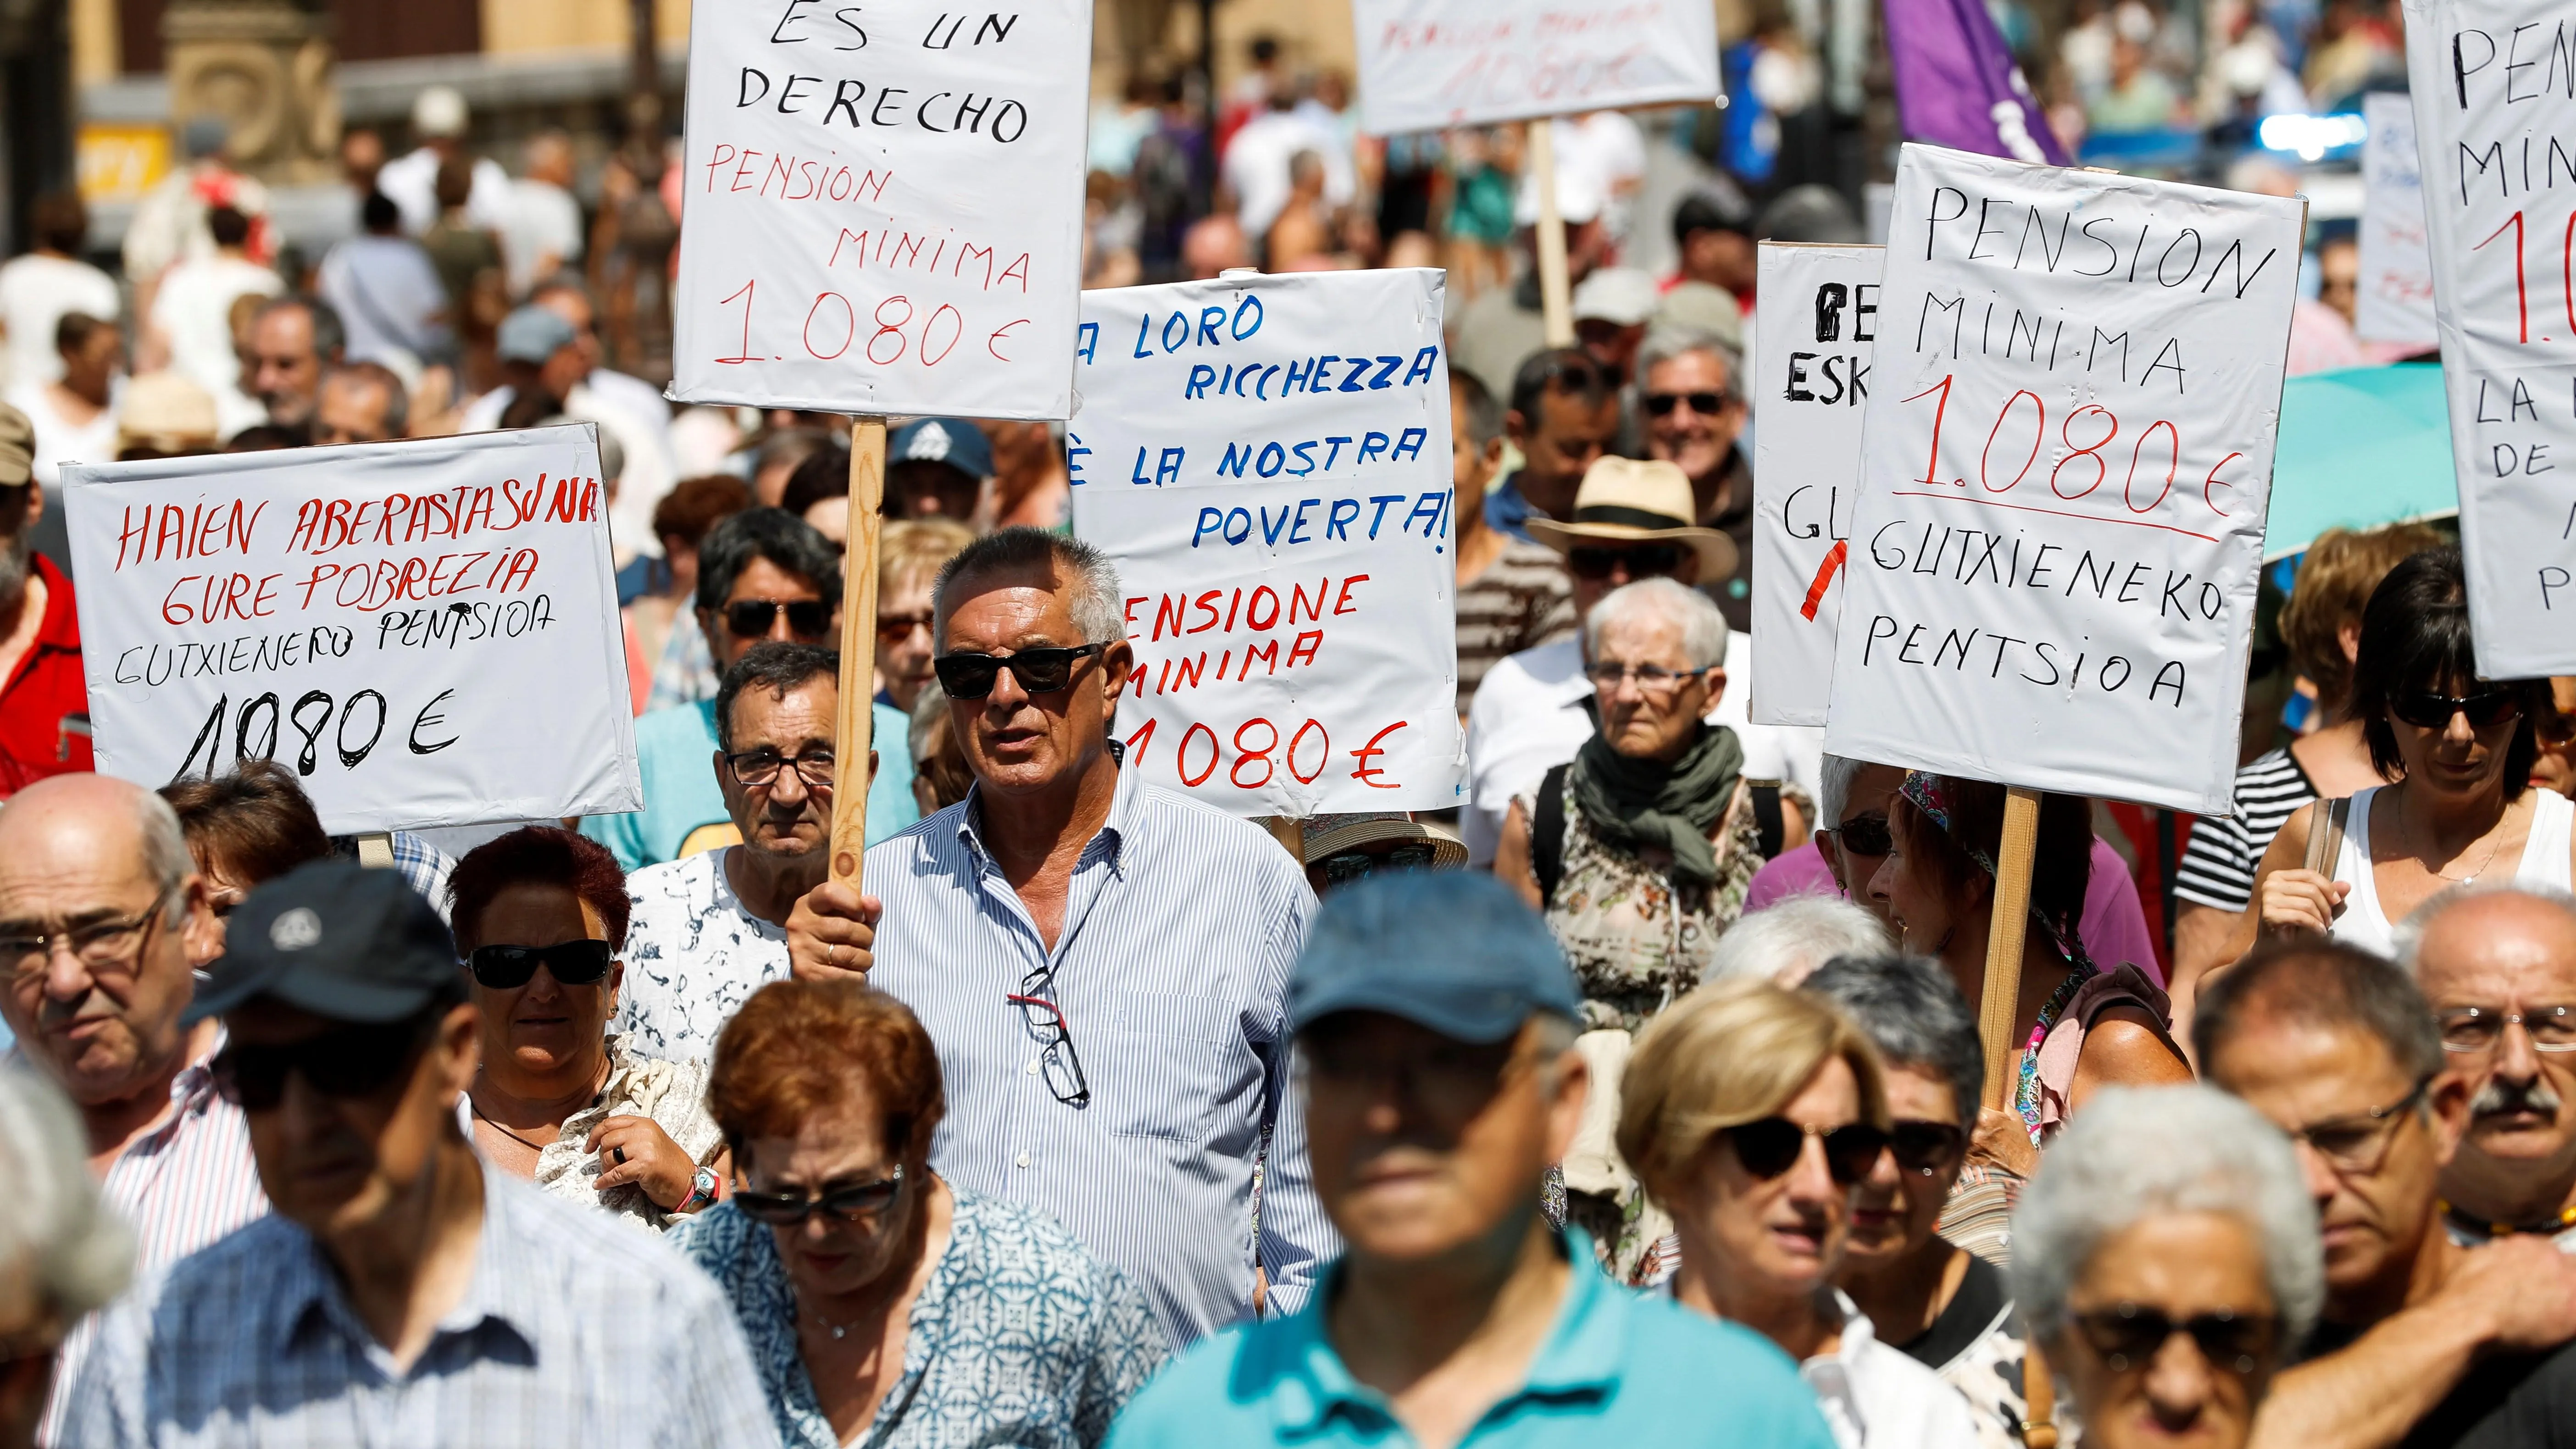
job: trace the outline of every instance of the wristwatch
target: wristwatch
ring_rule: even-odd
[[[716,1200],[721,1181],[711,1167],[700,1166],[694,1174],[691,1194],[672,1210],[674,1215],[688,1214]]]

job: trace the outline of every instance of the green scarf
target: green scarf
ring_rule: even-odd
[[[1574,800],[1594,834],[1631,847],[1662,846],[1673,854],[1672,872],[1679,881],[1705,887],[1716,883],[1716,854],[1708,835],[1732,803],[1744,757],[1738,738],[1725,726],[1704,726],[1696,740],[1673,764],[1619,755],[1598,732],[1581,747],[1569,775]]]

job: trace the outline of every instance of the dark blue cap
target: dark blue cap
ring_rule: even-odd
[[[922,418],[895,430],[888,442],[887,465],[909,462],[937,462],[949,465],[975,481],[993,475],[994,467],[989,442],[976,424],[958,419]]]
[[[1487,1044],[1507,1037],[1540,1011],[1579,1018],[1580,998],[1575,979],[1545,921],[1506,886],[1482,871],[1428,871],[1376,875],[1334,891],[1326,898],[1289,985],[1291,1028],[1300,1032],[1322,1018],[1343,1011],[1377,1011],[1396,1016],[1455,1040]]]
[[[336,858],[309,862],[252,890],[227,920],[226,953],[213,964],[210,982],[198,992],[186,1018],[192,1021],[236,1009],[256,997],[267,996],[330,1020],[377,1025],[402,1020],[460,987],[460,968],[447,926],[397,870],[367,868]]]

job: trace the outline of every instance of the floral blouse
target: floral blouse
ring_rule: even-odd
[[[678,1220],[651,1202],[640,1186],[632,1183],[600,1193],[593,1184],[606,1167],[601,1155],[582,1149],[592,1129],[612,1117],[643,1117],[652,1120],[684,1152],[703,1167],[713,1161],[722,1144],[721,1131],[705,1109],[706,1077],[699,1064],[662,1061],[635,1054],[625,1037],[612,1033],[606,1039],[609,1073],[599,1096],[587,1107],[564,1119],[554,1140],[540,1149],[533,1181],[542,1192],[611,1213],[659,1233]],[[459,1111],[469,1139],[474,1135],[470,1099],[460,1100]]]
[[[978,1196],[951,1185],[955,1205],[953,1230],[927,1285],[910,1310],[902,1377],[887,1390],[873,1421],[853,1442],[875,1449],[949,1449],[1005,1445],[1028,1449],[1089,1449],[1104,1440],[1113,1417],[1172,1353],[1166,1332],[1135,1283],[1091,1255],[1052,1219],[1026,1206]],[[770,1229],[744,1216],[729,1199],[682,1225],[668,1239],[716,1280],[734,1307],[787,1449],[840,1449],[802,1360],[795,1323],[797,1306]]]

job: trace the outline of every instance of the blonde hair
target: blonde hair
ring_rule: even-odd
[[[1717,1132],[1772,1116],[1786,1107],[1829,1061],[1839,1058],[1849,1066],[1859,1086],[1862,1120],[1883,1128],[1889,1124],[1882,1065],[1868,1038],[1833,1005],[1819,998],[1779,987],[1766,979],[1738,977],[1699,987],[1662,1013],[1641,1034],[1625,1070],[1616,1145],[1648,1192],[1658,1197]]]
[[[2322,702],[2331,707],[2344,703],[2352,687],[2352,669],[2343,652],[2339,631],[2348,624],[2358,629],[2366,603],[2380,581],[2401,561],[2423,550],[2443,545],[2441,534],[2421,523],[2400,523],[2367,530],[2329,529],[2312,541],[2299,567],[2291,594],[2279,613],[2278,630],[2296,669],[2316,684]]]
[[[923,519],[891,522],[884,526],[879,539],[879,598],[883,600],[908,587],[928,587],[942,566],[974,540],[975,534],[965,525],[946,519]]]

